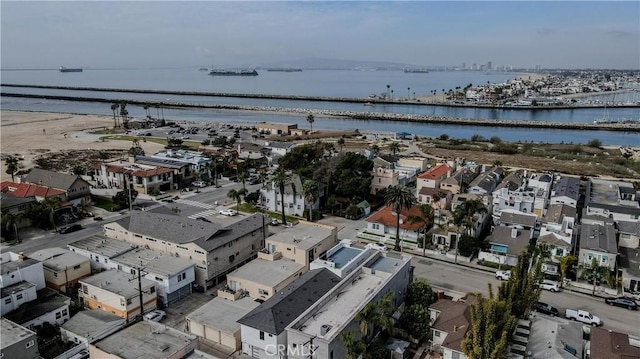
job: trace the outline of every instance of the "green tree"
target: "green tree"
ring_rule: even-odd
[[[537,263],[532,271],[529,270],[530,266],[531,257],[529,252],[523,251],[519,256],[515,267],[511,268],[511,275],[508,281],[502,283],[498,290],[498,299],[506,301],[509,306],[511,313],[518,318],[523,317],[528,311],[533,309],[536,302],[539,300],[541,289],[538,284],[542,279],[541,260]]]
[[[401,250],[400,243],[400,218],[402,210],[405,209],[409,210],[416,202],[415,196],[406,186],[396,185],[387,188],[385,195],[385,204],[393,209],[396,214],[396,236],[394,250],[399,251]]]
[[[227,197],[237,202],[237,208],[239,211],[240,207],[241,201],[241,196],[240,192],[234,189],[232,189],[227,193]]]
[[[128,116],[128,110],[126,109],[127,103],[123,101],[120,104],[120,118],[121,116],[123,126],[125,129],[128,128],[128,121],[129,123]]]
[[[313,131],[313,123],[315,122],[315,118],[314,118],[313,114],[309,114],[306,118],[306,120],[310,125],[310,131]]]
[[[471,324],[461,344],[461,349],[468,359],[503,359],[507,351],[508,342],[517,322],[516,317],[512,315],[508,305],[505,301],[496,299],[492,295],[488,298],[479,297],[477,302],[471,306]]]
[[[3,212],[2,215],[2,223],[4,224],[4,228],[8,231],[13,230],[13,239],[18,242],[20,242],[18,230],[18,226],[23,216],[23,212]]]
[[[429,307],[436,299],[436,295],[428,282],[420,280],[416,280],[418,281],[414,281],[407,286],[405,298],[405,306],[420,305],[424,307]]]
[[[344,145],[345,145],[345,141],[344,137],[342,137],[337,140],[338,147],[339,145],[340,147],[340,153],[342,153]]]
[[[560,258],[556,257],[558,259],[561,276],[560,286],[563,287],[564,282],[568,271],[571,266],[577,262],[577,257],[576,257],[572,255],[565,255],[567,256],[559,257]]]
[[[360,340],[359,336],[358,331],[354,330],[349,332],[343,331],[340,335],[342,341],[346,351],[346,359],[357,359],[365,350],[365,346],[364,341]]]
[[[273,177],[273,181],[279,189],[281,198],[281,206],[282,222],[286,227],[286,217],[285,210],[284,193],[286,185],[291,182],[291,175],[287,174],[284,168],[280,167],[275,171]]]
[[[474,225],[474,221],[476,214],[488,212],[485,206],[480,200],[466,200],[455,209],[453,215],[453,223],[458,227],[462,226],[465,230],[465,234],[475,237],[474,233],[471,232]],[[457,259],[460,233],[459,234],[455,244],[455,261],[457,264]]]
[[[111,197],[113,202],[119,209],[123,209],[130,208],[131,204],[134,202],[137,197],[138,193],[136,190],[132,189],[128,190],[125,188],[124,190],[117,192],[115,196]],[[131,201],[129,198],[130,195]]]
[[[6,169],[5,173],[10,175],[12,180],[13,182],[15,173],[18,171],[18,158],[17,158],[13,156],[7,156],[6,160],[5,161],[6,165]]]
[[[83,215],[85,215],[88,213],[88,209],[91,205],[92,201],[90,200],[92,199],[82,198],[77,207],[78,211]]]
[[[117,128],[118,126],[117,118],[116,115],[116,111],[119,107],[119,105],[118,103],[115,103],[111,104],[111,109],[113,114],[114,122],[114,128]]]
[[[372,326],[376,319],[377,311],[376,305],[372,302],[368,302],[365,306],[354,318],[360,322],[360,329],[363,336],[367,341],[369,335],[372,330],[370,330]]]
[[[370,148],[371,152],[376,156],[378,155],[380,151],[380,147],[376,144],[374,144],[370,146]]]
[[[591,139],[587,144],[587,146],[595,148],[600,148],[602,146],[602,142],[598,139]]]
[[[420,204],[418,207],[420,211],[420,216],[409,216],[407,220],[411,223],[423,223],[424,225],[421,230],[424,232],[423,243],[423,250],[426,246],[426,242],[428,234],[428,228],[433,224],[434,214],[435,212],[431,205],[425,204]]]
[[[394,157],[399,150],[400,148],[400,143],[398,142],[391,142],[388,147],[391,152]]]
[[[604,278],[609,274],[609,268],[605,266],[600,266],[597,259],[594,257],[589,267],[583,269],[583,277],[585,274],[588,280],[592,280],[593,282],[592,295],[595,295],[596,288],[599,281]]]
[[[313,206],[319,196],[319,188],[315,181],[311,180],[305,180],[302,185],[302,192],[303,196],[309,207],[308,212],[308,216],[309,222],[313,222]]]
[[[61,199],[58,197],[48,197],[41,203],[43,203],[46,213],[48,213],[49,221],[55,230],[56,229],[57,229],[55,218],[55,213],[60,207],[61,209]]]
[[[244,170],[239,171],[238,176],[238,181],[240,181],[242,185],[242,189],[246,191],[246,182],[248,178],[248,176],[247,172],[243,169]]]
[[[430,316],[428,307],[417,304],[407,306],[400,317],[399,323],[400,327],[406,330],[410,335],[412,337],[418,341],[422,341],[428,336],[430,329]]]

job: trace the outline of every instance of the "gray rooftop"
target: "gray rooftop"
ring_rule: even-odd
[[[173,256],[165,254],[159,251],[142,248],[137,248],[130,251],[110,259],[114,262],[131,267],[143,267],[145,272],[170,276],[177,274],[195,265],[193,263],[185,259],[177,258]]]
[[[36,287],[36,285],[32,283],[26,281],[22,281],[11,285],[0,288],[1,298],[3,298],[7,297],[13,293],[14,292],[20,292],[32,287]]]
[[[25,306],[24,304],[17,309],[4,315],[6,318],[16,323],[21,324],[26,323],[43,315],[57,310],[65,306],[70,304],[71,299],[70,298],[56,292],[53,295],[43,296],[39,294],[42,293],[49,292],[41,290],[38,295],[38,299],[29,302]]]
[[[580,249],[591,249],[615,254],[618,252],[618,248],[616,240],[616,231],[613,225],[608,225],[602,226],[598,224],[582,224],[580,231]]]
[[[531,234],[531,230],[522,230],[518,229],[516,238],[511,238],[512,232],[512,228],[504,226],[495,227],[493,231],[488,238],[488,242],[493,243],[506,245],[508,246],[507,251],[508,254],[516,256],[520,254],[529,244]]]
[[[119,324],[123,324],[125,320],[117,315],[110,313],[102,309],[94,309],[92,310],[84,310],[77,313],[68,321],[61,326],[63,328],[73,333],[84,337],[90,340],[93,336],[100,335],[103,330],[104,331],[106,325],[114,324],[115,321]]]
[[[62,248],[49,248],[32,253],[29,257],[43,262],[43,266],[56,270],[62,270],[68,267],[72,267],[89,261],[89,258]]]
[[[135,248],[135,245],[122,240],[113,239],[100,234],[94,234],[94,235],[77,241],[67,245],[70,249],[75,248],[88,251],[108,258],[112,258],[118,255],[128,252]]]
[[[117,294],[126,298],[131,298],[138,295],[138,278],[136,275],[115,270],[109,270],[81,279],[80,282],[83,283],[101,288],[109,292]],[[154,282],[142,277],[141,280],[143,290],[150,287],[155,286],[155,282]]]
[[[617,221],[617,227],[620,233],[623,233],[632,234],[636,236],[640,236],[640,222],[621,221]]]
[[[161,158],[146,156],[135,156],[135,162],[137,163],[151,165],[168,168],[175,169],[179,169],[186,166],[189,166],[189,164],[182,161],[175,160],[167,158]]]
[[[588,205],[595,203],[615,205],[619,204],[618,189],[622,187],[633,187],[633,185],[626,182],[595,179],[590,179],[587,186],[586,201]]]
[[[626,270],[628,274],[640,278],[640,248],[629,248],[620,246],[619,248],[620,268]]]
[[[239,268],[232,272],[227,274],[228,278],[232,276],[257,283],[272,288],[278,285],[291,276],[306,267],[305,265],[297,263],[292,260],[283,258],[273,261],[257,258]]]
[[[40,262],[34,259],[26,258],[22,260],[10,261],[4,262],[0,264],[0,270],[2,274],[6,274],[17,270],[31,266]]]
[[[534,215],[521,213],[522,212],[515,212],[502,210],[500,218],[500,223],[509,225],[512,224],[521,225],[527,227],[534,227],[538,218]]]
[[[296,225],[288,228],[267,238],[267,242],[276,242],[290,244],[300,249],[307,250],[313,247],[329,236],[331,236],[333,231],[329,227],[313,224],[309,224],[301,222]]]
[[[587,207],[594,208],[600,208],[608,211],[612,213],[626,214],[631,215],[640,216],[640,207],[625,206],[616,204],[599,203],[595,202],[590,202]]]
[[[7,208],[8,209],[13,208],[11,207],[27,204],[32,202],[36,202],[35,198],[27,197],[29,198],[17,197],[12,195],[8,193],[0,193],[0,207],[3,209]]]
[[[568,177],[563,177],[557,181],[552,191],[551,197],[558,197],[563,196],[568,197],[575,200],[578,200],[580,193],[580,181],[578,178]]]
[[[505,177],[496,188],[494,191],[497,191],[503,188],[507,188],[511,191],[515,191],[517,189],[523,184],[524,178],[523,174],[523,170],[516,170]]]
[[[159,323],[148,321],[141,321],[113,334],[108,337],[94,343],[93,345],[102,351],[124,359],[145,359],[149,358],[158,359],[175,357],[178,352],[192,345],[193,342],[198,340],[196,336],[185,333],[171,328]]]
[[[72,186],[74,182],[78,180],[82,181],[86,183],[83,179],[76,175],[65,174],[63,173],[46,170],[38,168],[33,168],[30,173],[25,176],[23,182],[27,183],[38,184],[46,186],[63,190],[68,190]]]
[[[220,247],[255,230],[262,228],[263,224],[263,217],[259,214],[249,215],[238,221],[225,226],[221,224],[207,222],[174,215],[158,213],[151,211],[132,211],[131,215],[116,222],[133,233],[168,241],[179,244],[194,243],[207,251]]]
[[[309,271],[300,277],[256,308],[238,320],[238,323],[272,334],[278,335],[284,331],[287,326],[338,283],[340,282],[340,278],[328,270],[323,268]]]
[[[575,359],[574,356],[565,350],[565,344],[577,350],[580,354],[582,350],[582,324],[571,322],[561,318],[552,318],[534,312],[535,318],[531,327],[531,332],[528,341],[527,350],[536,353],[535,357],[553,359]]]
[[[546,213],[544,217],[548,222],[555,223],[562,223],[564,217],[576,218],[577,211],[574,207],[564,204],[551,204],[548,208]]]
[[[5,318],[0,318],[0,343],[2,343],[2,348],[8,347],[25,339],[26,338],[31,337],[36,338],[36,333],[24,327]]]
[[[234,333],[240,330],[241,325],[237,321],[251,311],[261,304],[249,297],[244,297],[235,301],[228,300],[220,297],[216,297],[194,311],[186,315],[187,319],[209,327],[213,327],[227,333]]]

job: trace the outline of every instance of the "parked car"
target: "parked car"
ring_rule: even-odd
[[[77,231],[82,229],[82,225],[78,224],[74,224],[67,226],[59,229],[59,233],[64,234],[65,234]]]
[[[230,209],[224,209],[219,211],[219,214],[229,216],[233,216],[237,215],[238,212],[236,210]]]
[[[94,218],[95,221],[99,221],[103,220],[103,218],[99,216],[95,217]]]
[[[560,291],[560,289],[558,283],[554,281],[550,280],[543,280],[540,284],[541,289],[546,290],[548,290],[552,292],[556,292]]]
[[[500,280],[509,280],[511,272],[510,270],[502,271],[504,270],[498,270],[500,271],[496,271],[496,278]]]
[[[605,303],[609,305],[621,307],[626,308],[630,310],[638,310],[638,306],[637,304],[633,299],[625,297],[619,297],[615,298],[605,298]]]
[[[537,302],[535,306],[535,309],[537,312],[553,316],[559,316],[559,312],[558,309],[546,303],[542,302]]]
[[[144,315],[144,319],[149,321],[158,322],[159,322],[166,318],[166,314],[164,311],[160,310],[154,310],[150,312],[149,312]]]
[[[274,226],[278,226],[280,223],[278,219],[272,219],[270,223],[270,225]]]
[[[195,181],[191,183],[193,184],[192,185],[196,187],[200,187],[201,188],[206,187],[206,183],[203,181]]]

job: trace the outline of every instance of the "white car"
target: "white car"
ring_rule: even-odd
[[[540,288],[544,290],[548,290],[552,292],[556,292],[560,291],[560,289],[557,282],[550,280],[543,280],[540,284]]]
[[[159,322],[166,318],[166,314],[164,311],[160,310],[154,310],[150,312],[149,312],[144,315],[144,319],[149,321],[158,322]]]
[[[219,214],[229,216],[233,216],[237,215],[238,212],[236,210],[230,209],[224,209],[219,211]]]
[[[376,242],[374,243],[369,243],[364,247],[375,249],[380,251],[385,252],[387,251],[387,247],[384,244]]]
[[[194,181],[192,184],[193,186],[202,188],[205,187],[206,187],[206,183],[203,181]]]
[[[504,271],[500,270],[496,272],[496,278],[500,280],[509,280],[511,272],[510,270]]]

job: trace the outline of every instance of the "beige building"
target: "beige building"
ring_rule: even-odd
[[[299,264],[303,264],[307,271],[310,263],[324,254],[338,243],[337,236],[337,227],[316,223],[305,222],[301,221],[296,225],[291,227],[271,236],[266,239],[265,247],[261,252],[270,256],[274,256],[280,253],[282,257],[292,260]]]
[[[91,275],[91,268],[89,259],[83,256],[62,248],[53,247],[32,253],[29,257],[42,262],[44,273],[46,286],[53,289],[69,294],[70,292],[80,279],[84,278]]]
[[[210,223],[166,213],[157,213],[150,211],[133,211],[129,217],[104,225],[105,235],[111,238],[119,239],[173,256],[186,259],[195,264],[195,283],[200,289],[208,288],[217,284],[220,277],[255,258],[259,250],[263,248],[266,235],[266,227],[262,215],[258,214],[243,216],[238,220],[227,224],[215,223]]]
[[[291,131],[297,129],[297,124],[273,123],[261,123],[256,125],[259,132],[263,132],[269,134],[276,135],[287,135],[291,134]]]
[[[372,172],[373,177],[371,183],[371,194],[375,194],[379,191],[388,187],[396,185],[399,183],[399,176],[398,172],[388,168],[382,167],[376,167]]]
[[[115,270],[108,270],[86,278],[80,281],[81,287],[79,291],[79,298],[87,308],[92,309],[99,308],[125,319],[128,321],[133,320],[140,314],[140,294],[139,289],[141,287],[143,304],[143,310],[145,313],[157,308],[157,294],[154,282],[144,278],[138,278],[138,274],[131,274],[122,272]]]
[[[232,293],[241,292],[246,292],[251,298],[265,300],[269,298],[292,282],[307,271],[309,268],[290,259],[282,258],[279,254],[271,255],[260,253],[258,258],[246,264],[227,275],[227,285],[226,290]]]
[[[397,160],[397,166],[402,167],[409,167],[418,169],[418,172],[423,172],[427,169],[429,165],[429,160],[426,158],[413,156],[415,157],[403,157]]]

